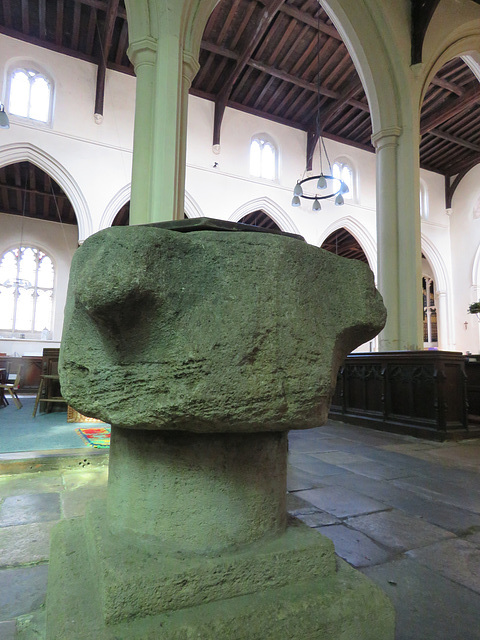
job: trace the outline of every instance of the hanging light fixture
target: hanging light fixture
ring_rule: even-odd
[[[4,105],[0,102],[0,128],[4,129],[8,129],[10,126],[8,116],[4,109]]]
[[[301,205],[301,198],[313,201],[312,211],[321,211],[321,201],[328,199],[335,198],[335,205],[340,206],[344,204],[344,199],[343,194],[348,193],[349,189],[346,183],[342,179],[332,176],[332,168],[328,156],[322,134],[322,129],[320,121],[320,41],[320,29],[318,23],[317,32],[318,43],[317,48],[318,74],[317,75],[317,103],[316,126],[316,137],[318,142],[320,165],[320,174],[297,180],[293,193],[292,206],[297,207]],[[315,195],[307,195],[304,191],[303,186],[312,186],[316,181]],[[324,173],[323,166],[323,154],[328,165],[328,171]],[[320,196],[318,192],[323,192]]]

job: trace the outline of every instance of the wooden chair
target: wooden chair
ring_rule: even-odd
[[[45,403],[47,413],[50,409],[51,403],[61,403],[68,404],[61,395],[58,371],[59,348],[45,348],[43,351],[42,372],[35,402],[33,413],[33,417],[35,417],[40,403]]]
[[[12,383],[6,382],[0,384],[0,388],[2,389],[4,394],[9,392],[15,405],[18,409],[22,408],[22,404],[18,396],[18,390],[20,386],[22,370],[19,366],[14,382]],[[3,396],[6,403],[8,404],[7,399]]]

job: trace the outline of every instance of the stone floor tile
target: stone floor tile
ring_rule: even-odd
[[[288,464],[291,466],[301,470],[310,474],[317,479],[322,477],[324,475],[330,475],[343,473],[346,470],[334,465],[325,463],[305,453],[290,452],[288,458]]]
[[[337,451],[339,442],[338,438],[324,437],[317,436],[309,438],[305,437],[299,438],[293,438],[289,437],[289,451],[293,452],[306,453],[318,452],[319,453]]]
[[[329,464],[344,466],[347,464],[367,462],[371,461],[366,457],[349,452],[332,450],[327,452],[317,453],[311,453],[312,457],[313,457],[322,461]]]
[[[287,493],[286,503],[287,511],[293,515],[295,515],[298,513],[309,513],[317,509],[308,502],[302,499],[295,493]]]
[[[422,447],[412,447],[407,450],[399,446],[394,450],[405,452],[414,457],[431,462],[440,464],[448,468],[458,468],[475,472],[479,472],[480,448],[480,444],[473,440],[476,446],[471,446],[472,440],[467,442],[455,443],[451,442],[443,443],[436,447],[426,445]]]
[[[101,487],[106,486],[108,479],[108,467],[98,467],[96,468],[92,468],[73,470],[63,472],[63,479],[66,490],[73,490],[88,486],[89,487]]]
[[[319,479],[313,476],[307,472],[292,466],[288,464],[287,471],[287,491],[295,491],[313,488],[317,487],[321,484]]]
[[[457,539],[453,539],[436,543],[421,549],[416,549],[409,551],[407,555],[415,560],[419,563],[428,567],[440,573],[451,580],[460,584],[480,594],[480,550],[473,544],[465,540]]]
[[[328,537],[333,541],[337,555],[345,560],[355,567],[363,567],[386,562],[392,557],[392,553],[382,548],[361,532],[350,529],[342,524],[328,526],[323,526],[317,529],[322,534]]]
[[[25,494],[33,494],[55,492],[63,490],[63,484],[61,476],[58,472],[43,472],[41,473],[25,473],[9,475],[0,475],[0,496],[4,498],[11,496]]]
[[[316,510],[309,513],[300,513],[295,516],[302,521],[308,526],[314,528],[329,525],[340,524],[340,520],[334,516],[322,511]]]
[[[366,476],[374,479],[387,480],[411,476],[411,469],[405,466],[388,465],[377,461],[367,461],[365,462],[356,462],[341,464],[342,467],[357,474]]]
[[[44,564],[35,566],[0,570],[0,621],[8,621],[14,618],[31,612],[39,608],[45,602],[47,583],[47,574],[48,568],[47,564]]]
[[[23,564],[37,563],[48,560],[50,547],[50,534],[55,522],[47,522],[45,523],[36,523],[17,526],[4,527],[0,528],[0,567],[11,567]]]
[[[477,594],[461,586],[454,583],[426,567],[422,566],[410,559],[403,557],[384,564],[365,568],[361,571],[379,584],[393,602],[396,612],[396,640],[480,640],[479,607],[479,598]]]
[[[412,477],[392,480],[393,484],[400,488],[406,489],[418,495],[433,499],[441,503],[449,504],[465,510],[480,514],[480,491],[477,490],[478,484],[478,479],[473,487],[467,482],[461,485],[456,481],[455,483],[448,481],[445,477],[441,477],[437,470],[436,475],[428,477],[423,476]]]
[[[385,510],[387,507],[382,503],[362,495],[353,491],[334,486],[333,486],[297,492],[299,497],[311,503],[320,509],[340,518]]]
[[[478,548],[480,548],[480,527],[472,527],[471,531],[465,533],[465,537],[464,539],[471,544],[475,545]]]
[[[16,633],[16,625],[15,620],[0,622],[0,640],[14,640]]]
[[[446,538],[454,537],[454,534],[431,524],[419,518],[413,517],[399,511],[393,510],[350,518],[345,522],[351,527],[361,531],[386,547],[398,552],[425,546]]]
[[[97,487],[86,487],[69,491],[65,491],[60,494],[63,513],[65,518],[79,517],[85,515],[85,510],[88,503],[92,500],[106,498],[107,489],[106,485]]]
[[[408,491],[402,491],[399,495],[393,492],[389,500],[389,504],[393,507],[403,511],[410,515],[420,517],[427,522],[452,532],[459,536],[463,536],[471,529],[480,526],[480,515],[461,509],[460,508],[420,496],[415,495]]]
[[[29,494],[10,496],[4,500],[0,507],[0,527],[13,526],[37,522],[43,522],[57,520],[61,519],[60,502],[60,497],[58,493],[44,493],[40,494]]]

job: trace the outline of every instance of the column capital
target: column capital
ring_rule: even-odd
[[[199,70],[200,66],[198,59],[190,53],[184,50],[183,55],[183,68],[182,75],[187,81],[190,86]]]
[[[397,146],[399,138],[402,132],[402,127],[393,126],[379,131],[373,134],[371,138],[372,143],[377,150],[389,146]]]
[[[155,65],[158,44],[157,40],[147,35],[147,37],[131,42],[127,50],[127,55],[132,62],[136,72],[138,67],[146,64],[149,65]]]

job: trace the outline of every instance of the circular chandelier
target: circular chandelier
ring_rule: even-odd
[[[301,205],[300,197],[309,200],[313,200],[312,210],[317,211],[321,210],[321,205],[320,201],[335,197],[335,205],[340,206],[344,204],[344,199],[343,194],[349,193],[349,188],[345,182],[339,178],[337,178],[332,175],[327,175],[322,172],[318,175],[309,177],[297,181],[293,193],[292,206],[296,207]],[[314,196],[305,194],[302,186],[316,181],[316,190],[326,192],[322,196],[317,193]]]
[[[320,201],[335,198],[335,205],[340,206],[344,204],[344,199],[343,195],[349,192],[348,185],[339,177],[332,176],[332,169],[322,134],[323,128],[320,121],[321,102],[320,98],[321,92],[320,74],[321,66],[320,51],[321,53],[320,26],[320,18],[318,15],[317,36],[317,63],[318,67],[317,80],[317,100],[315,138],[318,144],[320,168],[320,174],[308,177],[298,180],[294,188],[293,193],[292,206],[297,207],[301,205],[301,198],[308,200],[313,200],[312,211],[318,211],[322,209]],[[315,195],[307,195],[304,191],[303,186],[316,181],[316,186]],[[323,164],[322,149],[328,166],[328,173],[324,173],[323,168]],[[308,164],[311,164],[315,144],[308,159]],[[323,191],[323,195],[318,194]]]

